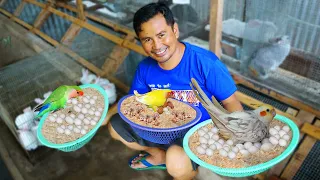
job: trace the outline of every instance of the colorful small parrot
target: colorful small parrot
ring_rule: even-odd
[[[135,97],[136,95],[136,100],[148,106],[154,110],[155,111],[157,111],[158,107],[163,106],[165,103],[168,97],[170,97],[170,93],[173,92],[169,89],[157,89],[144,94],[139,94],[135,89],[134,92]]]
[[[267,136],[269,132],[269,127],[270,123],[273,119],[276,114],[275,109],[270,105],[266,104],[260,105],[257,109],[250,111],[238,111],[230,113],[223,108],[217,101],[214,97],[212,97],[213,103],[211,101],[206,95],[198,84],[196,80],[192,79],[190,84],[196,96],[203,106],[208,112],[214,124],[219,128],[219,132],[222,137],[226,139],[230,139],[234,142],[240,143],[247,142],[259,142]]]
[[[41,117],[46,113],[50,111],[54,111],[59,109],[61,108],[65,108],[66,106],[67,100],[72,99],[70,98],[75,98],[79,96],[83,96],[84,93],[83,93],[82,89],[78,86],[68,86],[64,85],[59,87],[55,90],[52,93],[44,102],[38,105],[34,108],[34,111],[36,111],[40,110],[36,117],[37,118]]]

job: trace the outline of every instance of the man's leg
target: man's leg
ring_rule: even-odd
[[[112,137],[113,138],[122,142],[123,144],[132,149],[141,151],[145,151],[150,154],[146,159],[148,162],[154,165],[166,164],[165,163],[165,159],[166,159],[165,155],[165,151],[159,148],[153,147],[142,146],[140,145],[136,142],[129,142],[127,141],[119,135],[115,129],[113,128],[112,123],[108,123],[108,128],[109,132]],[[139,163],[135,162],[137,161],[141,158],[137,157],[139,158],[133,160],[131,167],[136,168],[140,168],[147,167],[142,164],[143,163]],[[140,157],[144,156],[141,153]]]
[[[166,166],[169,174],[174,177],[174,180],[191,180],[197,175],[198,171],[193,168],[190,158],[188,157],[182,147],[181,147],[177,145],[171,145],[167,151],[166,156]]]

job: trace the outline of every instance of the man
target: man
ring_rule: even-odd
[[[152,3],[143,7],[137,11],[134,17],[134,29],[145,51],[150,57],[141,61],[138,67],[129,93],[132,94],[134,89],[141,93],[145,93],[157,88],[162,89],[167,88],[173,90],[176,98],[180,100],[184,100],[191,99],[191,103],[198,105],[203,114],[200,122],[210,118],[208,114],[194,96],[189,85],[191,78],[195,78],[199,83],[202,88],[209,97],[213,95],[219,100],[228,111],[233,111],[242,110],[242,106],[236,98],[234,94],[236,87],[227,69],[212,52],[200,48],[187,43],[178,42],[179,32],[178,25],[174,22],[174,18],[171,11],[166,5],[159,3]],[[143,170],[152,168],[167,169],[168,173],[176,179],[191,179],[196,175],[198,165],[190,160],[182,148],[182,139],[171,145],[163,145],[152,143],[141,138],[133,131],[129,125],[122,120],[119,115],[115,115],[111,120],[108,126],[111,136],[115,139],[120,141],[130,148],[146,152],[136,156],[129,164],[134,169]],[[194,98],[186,98],[190,96]]]

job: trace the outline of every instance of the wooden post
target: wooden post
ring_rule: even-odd
[[[73,23],[69,28],[62,38],[61,41],[62,44],[69,46],[73,43],[72,42],[75,38],[80,32],[82,28],[78,25]]]
[[[76,2],[77,6],[78,16],[79,19],[85,21],[86,18],[84,13],[84,9],[83,5],[82,0],[77,0]]]
[[[210,9],[210,24],[209,43],[209,49],[215,53],[220,59],[221,56],[221,47],[222,31],[223,5],[224,1],[222,0],[211,0]]]
[[[128,55],[130,51],[128,48],[125,48],[119,45],[118,45],[114,47],[110,55],[105,61],[105,62],[102,67],[104,74],[103,75],[111,76],[116,72],[119,67],[123,62]],[[127,35],[125,39],[125,41],[127,40],[131,42],[135,42],[135,37],[128,35]]]
[[[26,2],[22,1],[21,2],[18,6],[13,14],[13,16],[18,17],[19,17],[19,16],[23,10],[24,6],[25,6]]]

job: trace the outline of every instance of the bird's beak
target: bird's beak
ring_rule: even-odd
[[[273,116],[276,116],[276,112],[274,108],[271,113],[272,113]]]

